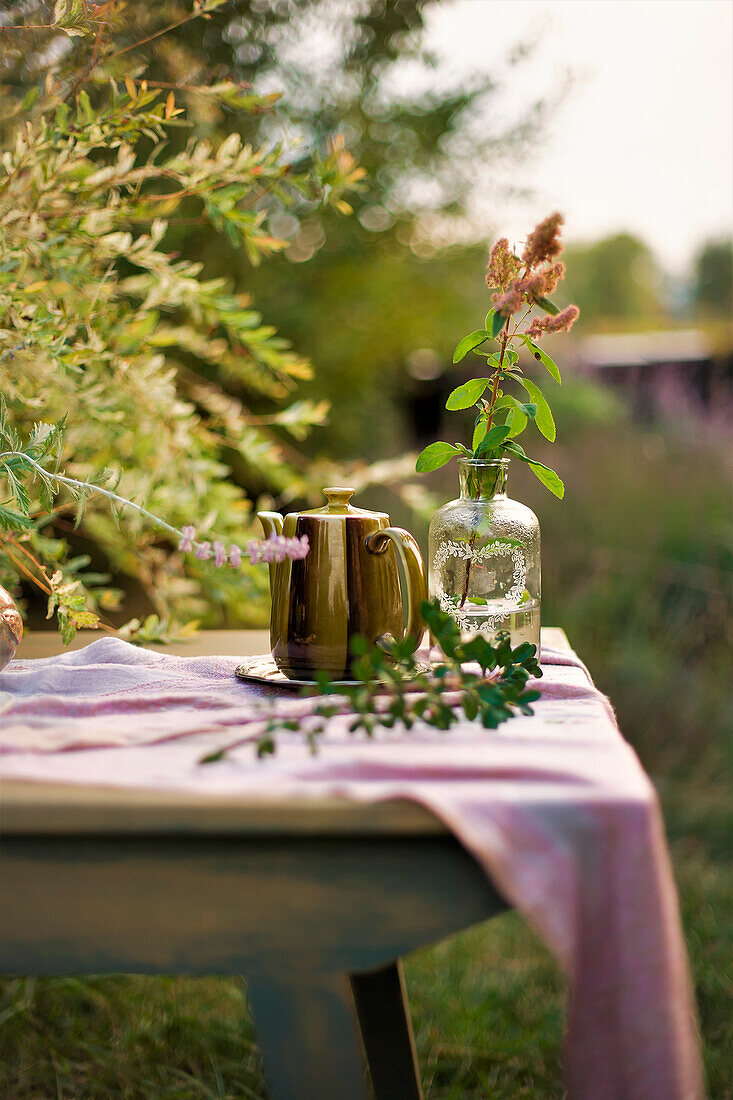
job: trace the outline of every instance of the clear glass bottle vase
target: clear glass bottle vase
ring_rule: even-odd
[[[540,530],[538,519],[530,509],[506,495],[509,460],[477,460],[461,458],[459,462],[460,497],[444,505],[433,514],[429,530],[429,586],[431,598],[438,598],[442,609],[453,614],[466,637],[481,630],[493,641],[500,632],[508,632],[513,647],[527,640],[539,648],[541,595]]]

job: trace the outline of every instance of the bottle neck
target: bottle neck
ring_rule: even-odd
[[[499,460],[492,462],[483,462],[465,459],[460,459],[459,464],[459,475],[460,495],[461,499],[470,500],[491,500],[505,497],[508,474],[509,460]]]

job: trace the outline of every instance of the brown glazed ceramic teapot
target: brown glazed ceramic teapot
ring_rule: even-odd
[[[401,528],[391,527],[388,514],[357,509],[349,503],[355,489],[332,487],[323,489],[328,504],[320,508],[282,516],[274,512],[257,513],[266,535],[308,536],[311,550],[303,560],[270,563],[271,611],[270,636],[273,659],[282,673],[292,679],[313,679],[318,671],[324,671],[333,679],[352,679],[350,639],[355,635],[363,635],[371,645],[387,634],[397,639],[409,635],[418,646],[424,631],[419,605],[428,596],[421,553],[413,536]]]

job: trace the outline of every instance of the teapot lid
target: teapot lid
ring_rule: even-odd
[[[369,518],[389,519],[386,513],[376,512],[358,508],[351,505],[350,501],[356,490],[350,487],[333,486],[322,489],[327,502],[326,505],[299,513],[301,515],[311,516]]]

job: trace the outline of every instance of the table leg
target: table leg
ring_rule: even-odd
[[[368,1061],[376,1100],[423,1100],[415,1045],[401,964],[399,960],[379,970],[351,976],[351,981],[365,1049]]]
[[[287,975],[263,974],[247,981],[248,996],[259,1046],[262,1053],[265,1078],[273,1100],[365,1100],[368,1096],[366,1069],[352,993],[347,975],[293,972]]]

